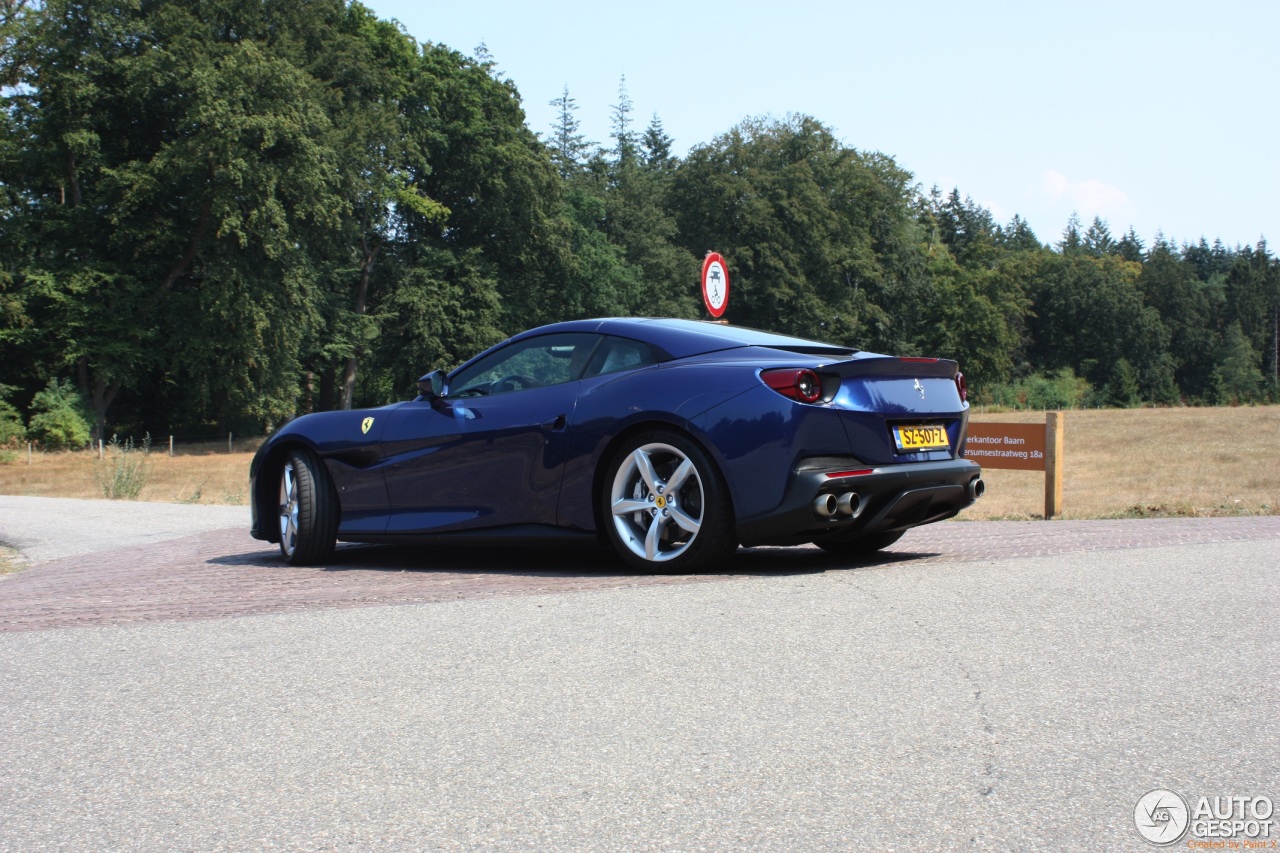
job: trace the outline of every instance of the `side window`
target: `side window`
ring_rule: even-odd
[[[615,337],[606,337],[592,359],[585,375],[592,376],[612,373],[656,363],[658,359],[648,345],[638,341]]]
[[[572,333],[541,336],[510,345],[461,370],[450,378],[449,397],[491,396],[563,383],[579,377],[599,342],[600,336],[592,334]]]

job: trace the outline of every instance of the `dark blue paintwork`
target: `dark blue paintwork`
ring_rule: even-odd
[[[323,460],[333,480],[341,510],[338,539],[354,541],[400,541],[443,534],[529,532],[597,534],[600,472],[623,437],[636,430],[664,426],[687,433],[709,453],[728,483],[739,539],[745,544],[804,542],[825,536],[856,537],[948,518],[973,501],[971,484],[979,477],[979,467],[961,458],[969,413],[957,390],[955,361],[897,359],[750,329],[694,321],[616,318],[562,323],[525,332],[476,357],[448,376],[449,382],[492,353],[533,337],[570,332],[613,336],[649,345],[657,363],[501,395],[423,398],[376,409],[317,413],[294,419],[264,443],[252,465],[253,536],[277,542],[278,477],[285,453],[292,447],[308,447]],[[817,520],[809,508],[816,495],[831,486],[829,474],[852,469],[870,470],[839,488],[857,488],[872,504],[856,520]],[[825,399],[815,404],[798,403],[767,386],[759,376],[762,369],[811,367],[822,379]],[[897,424],[944,424],[951,442],[950,450],[898,454],[889,431]]]

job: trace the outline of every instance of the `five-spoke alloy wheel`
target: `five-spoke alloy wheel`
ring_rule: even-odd
[[[622,445],[609,464],[603,489],[605,527],[610,540],[622,559],[641,570],[677,573],[692,572],[711,568],[735,547],[732,510],[723,479],[711,459],[696,443],[681,434],[664,430],[634,436]]]

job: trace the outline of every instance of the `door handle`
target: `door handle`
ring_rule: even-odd
[[[565,415],[561,414],[552,419],[546,421],[541,424],[542,428],[551,431],[559,431],[564,429],[566,424],[566,419]]]

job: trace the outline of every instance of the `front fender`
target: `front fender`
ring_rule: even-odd
[[[290,421],[261,445],[250,465],[251,536],[258,539],[277,543],[279,536],[277,526],[266,521],[276,518],[278,480],[285,456],[291,449],[304,448],[316,454],[324,463],[335,484],[340,509],[357,504],[365,508],[385,508],[387,500],[380,472],[372,482],[361,473],[381,459],[381,436],[390,412],[405,403],[374,409],[346,410],[308,414]]]

